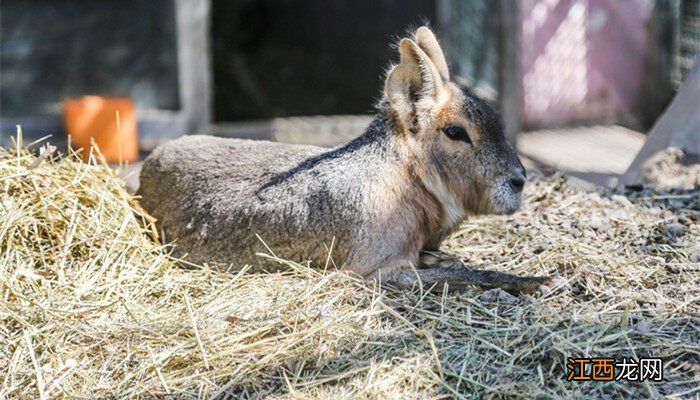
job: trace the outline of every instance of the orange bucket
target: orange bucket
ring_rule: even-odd
[[[139,153],[137,127],[133,101],[128,98],[93,96],[85,96],[74,98],[63,99],[63,110],[66,132],[70,135],[73,148],[83,148],[82,157],[86,160],[90,155],[91,139],[95,141],[100,151],[108,162],[134,161],[138,159]]]

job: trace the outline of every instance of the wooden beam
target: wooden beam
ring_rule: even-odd
[[[634,184],[641,183],[643,171],[648,161],[659,152],[669,147],[675,147],[683,149],[687,153],[696,156],[700,155],[700,107],[697,102],[700,97],[700,56],[696,56],[693,69],[689,73],[674,99],[652,128],[644,145],[621,180],[621,184]]]
[[[499,106],[504,119],[507,139],[514,147],[518,136],[522,129],[523,76],[520,60],[521,46],[520,0],[499,0],[498,5],[499,37],[498,42],[499,46],[498,89]]]
[[[211,8],[211,0],[176,0],[176,10],[180,96],[181,107],[186,121],[187,134],[204,133],[211,120],[211,66],[209,50],[209,28]]]

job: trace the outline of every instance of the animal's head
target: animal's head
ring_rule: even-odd
[[[399,44],[400,62],[389,70],[386,79],[382,104],[392,121],[393,134],[398,145],[414,162],[413,173],[447,209],[448,220],[453,224],[465,214],[475,215],[492,213],[507,214],[515,212],[521,205],[521,194],[525,181],[525,171],[513,148],[506,142],[502,119],[496,110],[451,81],[447,64],[441,48],[433,33],[426,27],[420,27],[411,38],[403,38]]]

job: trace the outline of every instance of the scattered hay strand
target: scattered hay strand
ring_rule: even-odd
[[[85,164],[75,157],[45,156],[40,162],[27,148],[0,149],[0,398],[332,398],[615,397],[692,397],[700,394],[700,321],[697,214],[691,208],[636,204],[625,197],[576,192],[561,177],[539,178],[529,186],[525,210],[513,216],[469,221],[445,246],[478,267],[524,274],[554,274],[559,277],[553,290],[534,296],[511,297],[500,292],[472,290],[458,294],[383,290],[329,268],[325,273],[291,261],[289,271],[268,274],[224,273],[202,266],[183,267],[157,242],[152,221],[109,168],[94,161]],[[565,364],[567,357],[663,357],[664,382],[566,382]],[[698,190],[683,194],[691,205],[698,201]]]

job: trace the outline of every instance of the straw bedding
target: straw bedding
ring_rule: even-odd
[[[650,397],[691,398],[700,394],[700,334],[698,188],[662,195],[648,188],[620,194],[577,192],[560,176],[536,177],[528,185],[524,210],[512,216],[471,220],[444,246],[476,267],[525,274],[555,274],[555,285],[536,295],[514,297],[498,290],[435,294],[377,288],[337,272],[322,272],[288,260],[288,272],[267,274],[230,274],[175,261],[156,240],[152,223],[108,167],[77,161],[74,157],[48,158],[37,165],[35,156],[27,150],[3,149],[0,153],[0,398],[347,398],[600,397]],[[663,357],[664,382],[567,382],[565,364],[567,357]]]

